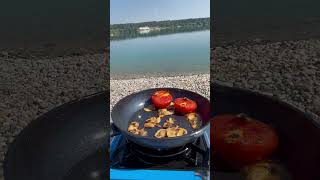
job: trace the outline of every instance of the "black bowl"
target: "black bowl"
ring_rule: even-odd
[[[211,87],[211,92],[213,112],[214,115],[228,113],[234,114],[241,113],[245,113],[255,118],[272,125],[276,130],[279,136],[279,141],[280,143],[277,152],[279,159],[285,166],[293,178],[299,180],[313,180],[320,179],[320,173],[318,172],[320,169],[320,125],[319,120],[300,110],[293,106],[280,101],[273,97],[271,97],[246,90],[228,87],[217,84],[213,84]],[[212,165],[214,171],[214,161]]]

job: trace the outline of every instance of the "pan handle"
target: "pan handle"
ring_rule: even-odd
[[[115,127],[116,126],[112,123],[109,125],[111,126],[110,131],[110,138],[120,135],[122,133],[117,129],[119,128]]]

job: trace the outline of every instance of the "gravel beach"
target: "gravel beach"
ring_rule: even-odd
[[[276,42],[269,43],[256,38],[255,41],[244,43],[240,46],[237,44],[231,44],[215,48],[211,51],[213,59],[211,62],[211,80],[220,82],[229,86],[244,88],[274,96],[295,106],[302,110],[310,113],[316,117],[320,115],[320,40],[304,40]]]
[[[199,75],[176,76],[174,77],[153,77],[145,78],[117,80],[111,80],[110,85],[110,95],[111,99],[110,103],[111,109],[115,104],[117,102],[122,98],[130,94],[146,89],[152,88],[171,87],[177,88],[184,89],[196,92],[208,98],[209,99],[210,84],[209,82],[210,74],[201,74]]]
[[[9,143],[13,141],[15,136],[30,122],[42,114],[66,102],[88,95],[105,90],[105,79],[107,79],[106,67],[103,54],[66,57],[57,58],[39,59],[5,58],[0,56],[0,100],[0,166],[0,180],[4,178],[2,169],[4,157]]]

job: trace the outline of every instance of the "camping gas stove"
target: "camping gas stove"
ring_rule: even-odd
[[[155,150],[148,148],[142,147],[131,142],[121,135],[114,136],[110,141],[110,179],[153,179],[153,180],[161,178],[162,179],[171,177],[189,179],[209,179],[209,164],[210,150],[209,127],[206,132],[194,142],[178,148],[162,151]]]

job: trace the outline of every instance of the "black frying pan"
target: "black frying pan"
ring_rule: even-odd
[[[204,133],[205,129],[209,126],[210,109],[210,105],[209,100],[202,96],[196,93],[189,91],[180,89],[172,88],[158,88],[154,89],[150,89],[138,92],[130,95],[120,100],[114,107],[112,111],[111,116],[113,123],[116,129],[122,133],[127,139],[139,145],[150,148],[155,149],[161,150],[174,148],[183,146],[195,140]],[[155,131],[161,128],[154,128],[148,131],[148,137],[141,136],[130,133],[127,130],[130,122],[135,121],[140,121],[140,128],[143,126],[144,122],[147,118],[156,115],[153,113],[143,111],[143,108],[151,104],[150,98],[153,93],[158,90],[166,90],[170,92],[174,98],[182,97],[186,97],[195,101],[198,105],[197,112],[200,116],[200,125],[198,129],[192,129],[188,123],[183,116],[174,116],[174,118],[179,125],[180,126],[186,128],[189,134],[183,136],[172,138],[163,138],[159,139],[154,137]],[[162,123],[164,122],[166,118],[162,119]],[[140,119],[137,115],[141,115]]]
[[[211,87],[211,92],[213,111],[213,115],[229,113],[234,114],[245,113],[255,118],[274,126],[278,134],[280,143],[275,158],[285,165],[294,180],[319,180],[320,176],[319,172],[320,168],[320,123],[308,114],[302,112],[296,108],[280,101],[274,98],[256,93],[246,90],[235,88],[227,87],[216,84]],[[238,180],[237,176],[221,171],[217,171],[214,157],[211,157],[212,174],[217,178],[214,179],[231,180]]]
[[[106,124],[108,116],[107,111],[108,106],[106,102],[107,98],[105,92],[83,98],[83,99],[65,104],[47,113],[30,123],[18,136],[10,146],[6,156],[4,170],[5,180],[99,180],[107,180],[106,172],[107,170],[106,157],[108,144],[107,137],[107,128]]]

